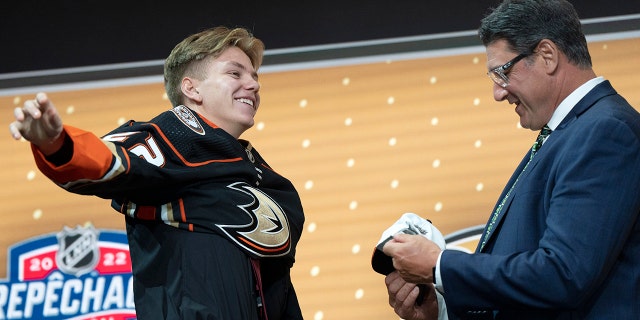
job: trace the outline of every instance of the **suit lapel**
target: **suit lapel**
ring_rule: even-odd
[[[551,134],[545,144],[550,144],[545,148],[541,148],[538,155],[534,157],[528,165],[526,169],[519,178],[518,183],[511,192],[510,196],[506,200],[502,209],[498,215],[495,222],[495,226],[487,236],[487,244],[481,251],[480,242],[476,250],[478,252],[486,252],[487,248],[491,248],[490,242],[494,236],[501,227],[501,222],[509,211],[512,201],[516,197],[520,185],[524,184],[542,156],[561,134]],[[617,94],[615,90],[611,85],[609,81],[604,81],[595,87],[573,107],[555,131],[560,131],[564,129],[579,116],[585,112],[598,101],[604,97]],[[500,200],[504,196],[516,179],[528,161],[531,151],[529,151],[525,156],[516,170],[510,179],[508,184],[501,195]],[[495,212],[496,208],[494,208],[492,212]]]
[[[493,247],[488,244],[491,242],[492,238],[501,228],[501,222],[509,211],[512,202],[517,196],[518,191],[523,184],[525,184],[530,174],[536,166],[540,158],[539,153],[530,160],[531,149],[525,156],[511,178],[508,184],[504,190],[500,198],[501,199],[517,180],[517,184],[513,188],[508,198],[506,199],[502,209],[497,215],[494,228],[490,230],[487,236],[487,244],[481,248],[481,244],[480,242],[476,250],[478,252],[486,252],[488,248]],[[487,229],[486,225],[483,234],[487,232]],[[492,212],[496,212],[497,204],[496,206]],[[537,152],[542,152],[543,148],[542,148]],[[550,140],[552,135],[548,136]]]

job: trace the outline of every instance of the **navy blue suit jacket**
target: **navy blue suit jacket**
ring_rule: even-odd
[[[520,178],[500,214],[484,248],[472,254],[447,249],[441,256],[440,270],[446,302],[451,318],[492,319],[640,319],[640,114],[605,81],[599,84],[578,103],[549,137]],[[529,159],[527,153],[503,191],[502,198]]]

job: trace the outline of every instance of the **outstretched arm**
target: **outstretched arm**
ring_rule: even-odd
[[[22,108],[15,108],[14,113],[15,121],[9,125],[10,132],[13,138],[17,140],[23,138],[29,141],[39,148],[43,154],[48,155],[52,154],[59,150],[62,146],[64,141],[64,134],[62,120],[57,110],[45,93],[38,93],[34,99],[25,101]]]

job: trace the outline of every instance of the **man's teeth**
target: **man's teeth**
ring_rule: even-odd
[[[239,98],[241,99],[236,99],[237,101],[248,104],[251,106],[253,106],[254,105],[252,100],[244,98]]]

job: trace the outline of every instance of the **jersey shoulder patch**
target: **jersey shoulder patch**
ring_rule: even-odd
[[[172,111],[177,118],[186,126],[196,133],[204,136],[205,132],[203,126],[199,122],[197,118],[189,108],[183,105],[179,105],[172,109]]]

